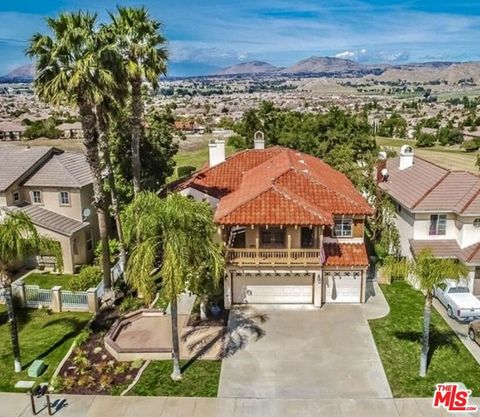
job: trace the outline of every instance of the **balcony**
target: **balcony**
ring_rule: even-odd
[[[320,263],[321,249],[242,249],[227,248],[226,255],[227,264],[239,266],[310,266],[308,265],[320,266],[321,262]]]

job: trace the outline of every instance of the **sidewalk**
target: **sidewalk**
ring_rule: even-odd
[[[470,416],[479,417],[480,413],[448,413],[444,410],[434,410],[431,406],[432,398],[413,399],[331,400],[303,400],[211,398],[144,397],[77,396],[56,396],[51,397],[64,407],[54,411],[56,416],[63,417],[224,417],[368,417],[441,417],[447,416],[466,417]],[[2,393],[0,397],[0,417],[32,417],[29,398],[24,394],[12,394]],[[480,398],[469,401],[480,406]],[[44,417],[48,415],[46,408],[38,416]]]

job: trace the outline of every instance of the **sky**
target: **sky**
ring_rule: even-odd
[[[279,66],[287,66],[310,56],[336,56],[355,60],[364,63],[398,63],[446,60],[455,61],[480,60],[480,0],[396,0],[392,1],[378,0],[244,0],[240,1],[228,0],[146,0],[142,2],[125,0],[0,0],[0,74],[4,74],[16,67],[29,62],[24,53],[28,39],[36,32],[47,32],[43,18],[65,11],[83,9],[98,13],[100,22],[109,20],[106,10],[114,10],[117,5],[146,6],[154,18],[162,22],[170,53],[169,76],[209,74],[219,68],[238,63],[259,60]]]

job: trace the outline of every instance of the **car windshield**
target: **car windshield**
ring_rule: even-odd
[[[466,287],[456,286],[458,287],[454,287],[450,288],[449,293],[468,293],[469,291],[467,287]]]

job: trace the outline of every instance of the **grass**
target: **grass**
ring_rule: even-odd
[[[23,280],[26,285],[37,285],[41,288],[46,289],[50,289],[56,286],[61,286],[65,288],[70,281],[75,277],[70,274],[64,274],[42,273],[38,273],[34,272],[26,276]]]
[[[18,374],[14,372],[12,351],[9,326],[7,320],[5,306],[0,305],[0,391],[18,391],[13,386],[20,380],[33,380],[27,376],[27,369],[35,359],[42,359],[48,367],[42,376],[34,380],[38,383],[48,381],[52,376],[56,368],[67,352],[76,336],[85,326],[91,316],[89,313],[54,313],[49,315],[46,310],[22,309],[17,309],[17,316],[19,328],[19,336],[21,352],[21,362],[24,370]]]
[[[432,321],[430,341],[431,345],[428,370],[425,378],[418,377],[420,357],[424,298],[422,293],[412,288],[407,282],[395,282],[390,285],[382,285],[382,290],[390,306],[390,312],[388,316],[381,319],[373,320],[369,322],[389,383],[394,397],[432,397],[436,384],[446,382],[462,382],[471,390],[473,396],[480,396],[480,366],[453,331],[436,310],[432,310]]]
[[[219,379],[221,367],[221,361],[201,360],[197,360],[189,365],[187,361],[182,361],[183,377],[181,381],[175,382],[171,380],[170,375],[172,371],[172,361],[168,360],[152,362],[147,368],[129,395],[150,396],[172,396],[195,397],[217,397]]]

